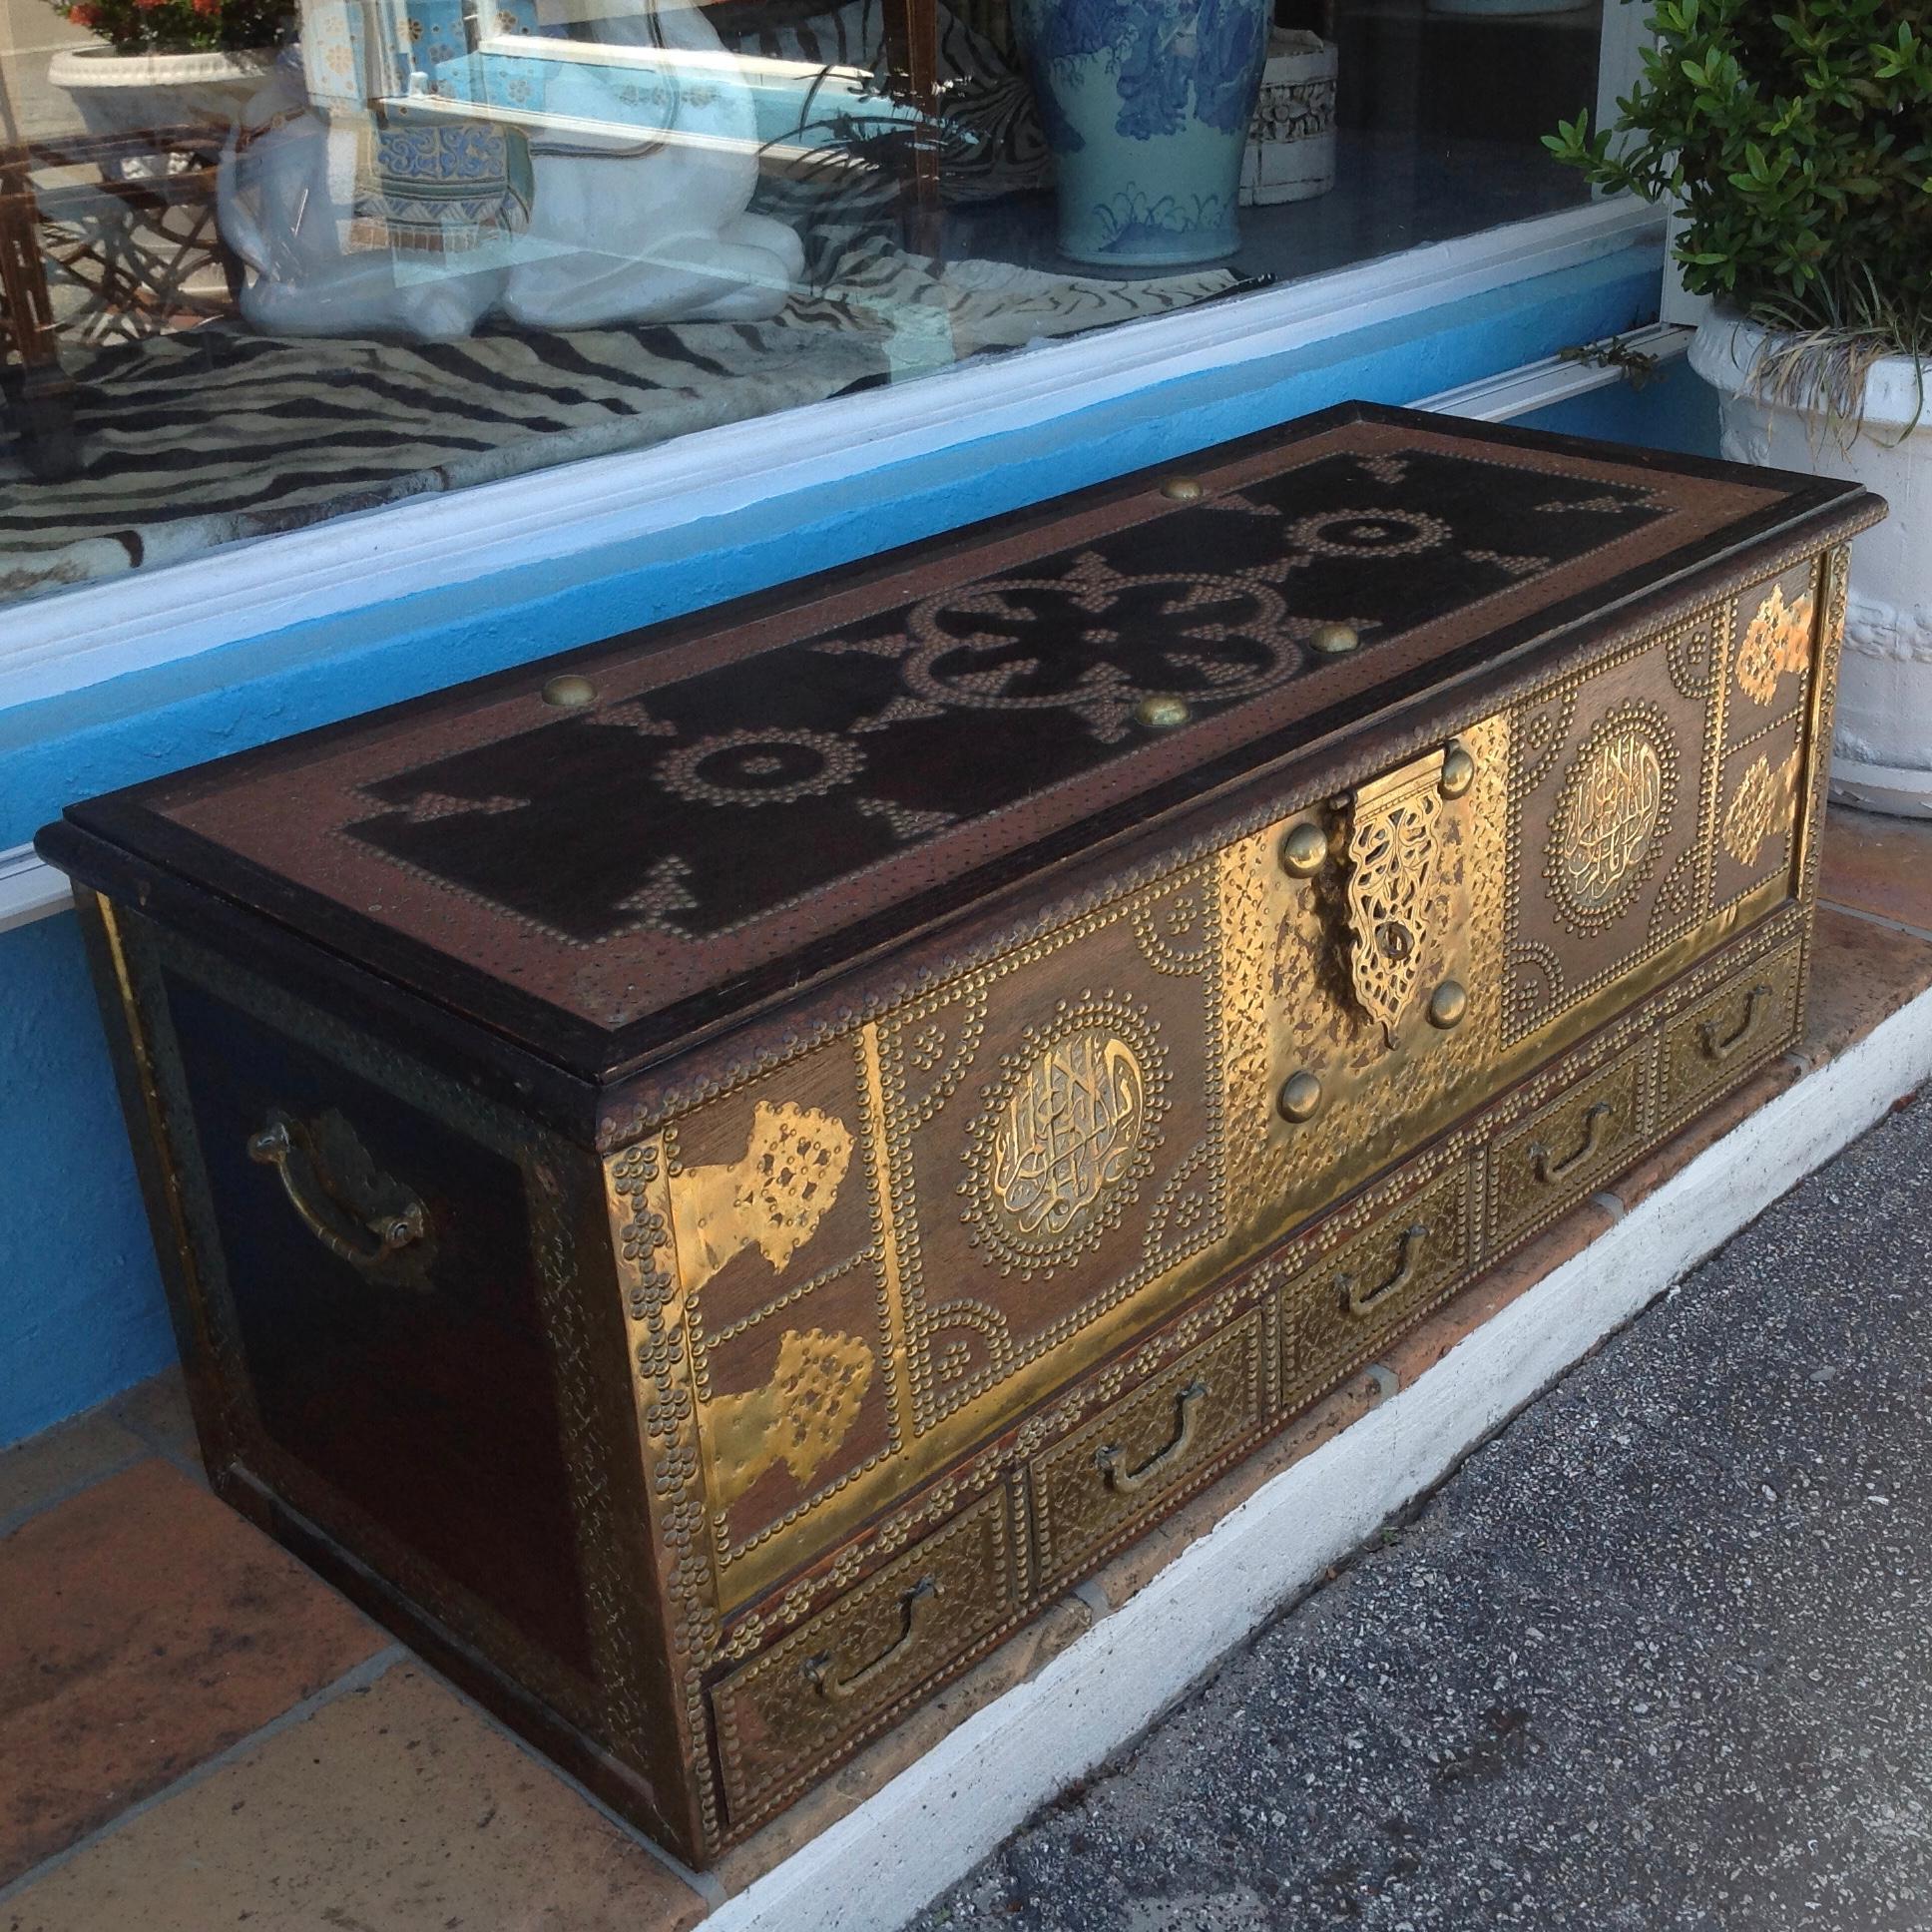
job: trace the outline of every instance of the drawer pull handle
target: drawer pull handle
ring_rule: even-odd
[[[306,1228],[323,1247],[370,1278],[397,1279],[417,1274],[403,1251],[422,1241],[428,1229],[424,1206],[414,1194],[376,1169],[347,1121],[332,1109],[304,1128],[277,1109],[270,1112],[267,1125],[248,1140],[247,1151],[252,1161],[275,1169],[288,1202]]]
[[[857,1693],[895,1665],[916,1642],[922,1609],[939,1595],[939,1587],[932,1575],[923,1576],[901,1599],[901,1633],[876,1657],[842,1680],[833,1676],[829,1654],[815,1657],[804,1663],[803,1673],[821,1696],[839,1702]]]
[[[1206,1383],[1197,1377],[1178,1392],[1178,1429],[1172,1441],[1135,1471],[1125,1467],[1123,1451],[1115,1444],[1101,1447],[1095,1460],[1109,1488],[1119,1494],[1134,1495],[1186,1457],[1194,1441],[1200,1405],[1208,1392]]]
[[[1560,1162],[1552,1162],[1550,1149],[1541,1142],[1531,1144],[1535,1176],[1542,1185],[1554,1184],[1590,1160],[1599,1152],[1605,1127],[1614,1114],[1614,1106],[1608,1101],[1599,1101],[1589,1108],[1584,1116],[1586,1129],[1582,1144],[1574,1153]]]
[[[1352,1274],[1344,1272],[1336,1276],[1336,1284],[1349,1314],[1358,1317],[1365,1315],[1387,1298],[1405,1288],[1414,1278],[1421,1249],[1430,1232],[1428,1225],[1417,1223],[1406,1229],[1401,1240],[1394,1272],[1378,1286],[1365,1290]]]
[[[1764,1004],[1772,997],[1773,989],[1769,984],[1759,983],[1751,988],[1743,1020],[1734,1033],[1722,1041],[1717,1038],[1717,1020],[1706,1020],[1699,1026],[1699,1041],[1704,1056],[1713,1061],[1723,1061],[1740,1049],[1754,1032]]]

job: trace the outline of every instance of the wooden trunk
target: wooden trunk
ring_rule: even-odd
[[[210,1470],[221,1493],[314,1563],[627,1814],[697,1865],[709,1862],[1441,1303],[1789,1046],[1799,1033],[1846,541],[1880,506],[1852,486],[1352,406],[823,579],[633,635],[74,808],[41,842],[79,880]]]

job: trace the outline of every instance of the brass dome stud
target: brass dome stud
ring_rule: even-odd
[[[1304,1070],[1291,1075],[1283,1084],[1277,1096],[1277,1109],[1285,1120],[1297,1124],[1310,1120],[1320,1108],[1323,1096],[1322,1082],[1311,1073]]]
[[[1204,486],[1195,478],[1187,476],[1175,476],[1164,481],[1161,486],[1161,493],[1170,500],[1181,503],[1199,502],[1205,494]]]
[[[1324,623],[1314,628],[1309,637],[1310,647],[1319,654],[1330,656],[1346,655],[1356,650],[1360,643],[1359,633],[1350,625],[1339,623]]]
[[[1428,1005],[1428,1018],[1431,1025],[1442,1030],[1452,1029],[1462,1021],[1467,1012],[1468,998],[1465,986],[1453,979],[1445,979],[1435,989]]]
[[[595,686],[588,678],[574,674],[564,674],[551,679],[542,687],[540,695],[544,704],[560,709],[569,710],[582,709],[594,703],[598,694]]]
[[[1135,716],[1140,724],[1156,729],[1171,729],[1188,723],[1192,711],[1185,701],[1170,695],[1147,698],[1136,707]]]
[[[1280,862],[1285,872],[1296,878],[1310,878],[1321,869],[1328,856],[1328,841],[1320,826],[1304,820],[1290,828],[1281,841]]]
[[[1452,742],[1445,751],[1440,773],[1440,791],[1445,798],[1454,799],[1463,796],[1472,786],[1476,772],[1475,762],[1472,756],[1460,743]]]

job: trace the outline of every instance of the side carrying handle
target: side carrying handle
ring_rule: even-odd
[[[1564,1161],[1552,1163],[1550,1148],[1540,1142],[1532,1144],[1530,1151],[1534,1158],[1534,1173],[1539,1183],[1546,1185],[1554,1184],[1591,1159],[1600,1149],[1604,1129],[1616,1110],[1609,1101],[1599,1101],[1588,1109],[1585,1116],[1586,1131],[1582,1145]]]
[[[1772,997],[1773,989],[1769,984],[1759,983],[1751,988],[1743,1020],[1735,1032],[1723,1041],[1717,1038],[1717,1023],[1714,1019],[1703,1022],[1699,1028],[1699,1041],[1704,1056],[1713,1061],[1724,1061],[1742,1047],[1753,1033],[1765,1004]]]
[[[1364,1289],[1353,1275],[1345,1272],[1337,1275],[1336,1284],[1349,1315],[1360,1317],[1408,1285],[1415,1275],[1422,1246],[1429,1236],[1430,1227],[1417,1222],[1403,1232],[1395,1271],[1384,1281],[1372,1289]]]
[[[931,1575],[923,1576],[901,1599],[902,1626],[900,1635],[872,1660],[844,1680],[832,1676],[830,1656],[824,1654],[805,1661],[802,1672],[821,1696],[840,1702],[864,1689],[901,1659],[916,1641],[922,1610],[939,1595],[939,1586]]]
[[[370,1279],[421,1283],[429,1221],[422,1202],[413,1192],[377,1170],[346,1120],[332,1109],[306,1127],[278,1109],[271,1109],[266,1125],[246,1143],[250,1160],[275,1169],[286,1198],[304,1226],[325,1249]]]
[[[1194,1441],[1200,1405],[1208,1392],[1206,1383],[1197,1377],[1177,1393],[1178,1427],[1173,1440],[1135,1471],[1126,1468],[1123,1451],[1116,1445],[1102,1446],[1095,1459],[1109,1488],[1120,1494],[1134,1495],[1185,1457]]]

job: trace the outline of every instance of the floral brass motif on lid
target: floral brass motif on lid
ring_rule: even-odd
[[[1394,1047],[1396,1033],[1419,980],[1427,918],[1436,871],[1443,801],[1440,784],[1442,752],[1435,751],[1362,789],[1354,797],[1347,848],[1346,900],[1351,937],[1349,972],[1354,996],[1368,1016],[1382,1027],[1386,1045]]]
[[[1645,708],[1629,706],[1611,714],[1589,734],[1571,767],[1556,808],[1551,833],[1550,880],[1560,913],[1583,931],[1599,930],[1621,915],[1638,891],[1656,852],[1659,832],[1668,823],[1675,790],[1675,752],[1668,724]]]
[[[1160,1137],[1153,1131],[1164,1108],[1162,1052],[1127,1004],[1104,999],[1069,1011],[1043,1038],[1029,1038],[1019,1055],[1007,1057],[1007,1077],[992,1088],[973,1134],[970,1177],[962,1186],[972,1244],[1004,1272],[1052,1272],[1089,1248],[1117,1219]]]
[[[1807,592],[1787,607],[1781,584],[1774,584],[1744,632],[1737,651],[1736,672],[1738,686],[1755,704],[1770,705],[1782,677],[1789,671],[1802,671],[1808,663],[1815,602]]]

